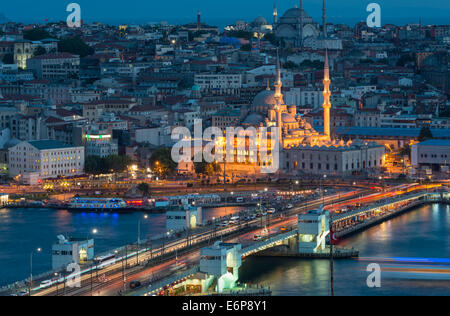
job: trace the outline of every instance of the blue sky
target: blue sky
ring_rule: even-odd
[[[238,19],[250,20],[261,15],[271,20],[274,0],[157,0],[39,0],[33,0],[11,1],[3,0],[0,10],[10,20],[27,22],[37,22],[66,20],[67,14],[64,9],[71,2],[76,2],[80,4],[82,9],[82,18],[87,21],[99,21],[107,23],[117,23],[121,22],[138,23],[166,20],[173,22],[183,22],[195,20],[197,10],[202,11],[203,21],[210,23],[214,23],[221,26],[233,23]],[[420,17],[424,23],[448,24],[450,19],[450,0],[327,0],[328,5],[328,21],[338,23],[354,23],[367,19],[366,6],[372,2],[378,2],[382,8],[382,24],[388,23],[404,24],[418,22]],[[322,0],[304,0],[305,9],[316,20],[320,21]],[[280,15],[287,9],[294,6],[299,0],[277,0]]]

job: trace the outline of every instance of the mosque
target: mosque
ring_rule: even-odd
[[[319,23],[315,22],[311,16],[304,10],[303,4],[303,0],[300,0],[300,6],[292,8],[286,11],[282,17],[278,19],[278,14],[276,4],[274,5],[273,20],[273,28],[276,37],[282,39],[285,45],[289,47],[320,49],[342,49],[342,40],[335,38],[330,38],[327,33],[326,10],[326,0],[323,0],[322,29]]]
[[[359,140],[344,142],[346,141],[334,139],[332,135],[330,113],[332,106],[330,99],[331,95],[330,87],[331,83],[328,59],[328,51],[325,55],[324,77],[323,82],[324,88],[323,92],[324,100],[323,106],[324,112],[324,130],[322,134],[317,131],[297,113],[296,105],[289,106],[285,104],[282,89],[281,70],[279,58],[277,60],[276,80],[274,90],[269,87],[255,96],[248,112],[242,122],[243,127],[276,127],[278,131],[280,150],[280,168],[279,173],[294,175],[308,174],[313,175],[321,175],[325,174],[339,176],[362,172],[370,172],[374,171],[382,166],[386,148],[374,142],[363,142]],[[260,166],[266,162],[262,161],[254,162],[250,162]],[[240,171],[248,172],[247,166]],[[233,169],[233,165],[226,167]]]

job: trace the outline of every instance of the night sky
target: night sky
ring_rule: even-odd
[[[223,1],[213,0],[107,0],[34,0],[8,1],[4,0],[0,8],[0,13],[10,20],[28,23],[38,22],[66,20],[67,14],[65,8],[71,2],[80,3],[82,10],[82,19],[88,22],[97,21],[108,23],[135,23],[158,22],[164,20],[173,23],[182,23],[195,21],[197,9],[202,12],[202,18],[204,22],[221,26],[234,23],[237,19],[252,20],[262,14],[270,23],[272,20],[273,0],[227,0]],[[368,1],[362,0],[328,0],[328,22],[354,24],[360,21],[365,21],[367,17],[366,6],[372,2],[380,3],[382,10],[382,24],[391,23],[402,25],[409,23],[416,23],[421,19],[424,24],[448,24],[450,15],[450,0],[376,0]],[[307,12],[317,21],[321,21],[322,0],[304,0],[304,6]],[[279,16],[299,2],[292,0],[277,0]]]

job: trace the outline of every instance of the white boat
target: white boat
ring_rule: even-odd
[[[70,203],[69,208],[72,210],[85,210],[102,211],[126,210],[128,207],[127,203],[123,199],[117,198],[73,198]]]

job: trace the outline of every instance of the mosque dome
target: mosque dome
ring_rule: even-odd
[[[275,98],[275,91],[268,90],[264,90],[264,91],[259,92],[255,97],[252,104],[252,108],[255,109],[260,109],[264,108],[263,112],[264,111],[266,111],[272,108],[277,104],[277,102]]]
[[[293,124],[297,123],[297,119],[296,121],[295,117],[288,113],[282,113],[282,120],[284,124]]]
[[[252,24],[255,26],[262,26],[267,25],[269,24],[265,18],[261,16],[258,17],[254,20]]]
[[[253,125],[251,126],[259,125],[265,121],[265,117],[262,115],[258,113],[252,113],[248,115],[243,122],[244,125]]]
[[[300,16],[300,12],[302,13],[303,23],[305,24],[314,22],[313,21],[313,19],[308,14],[305,10],[301,10],[298,8],[292,8],[288,10],[287,10],[283,16],[281,17],[280,22],[281,23],[297,24],[299,20]]]

